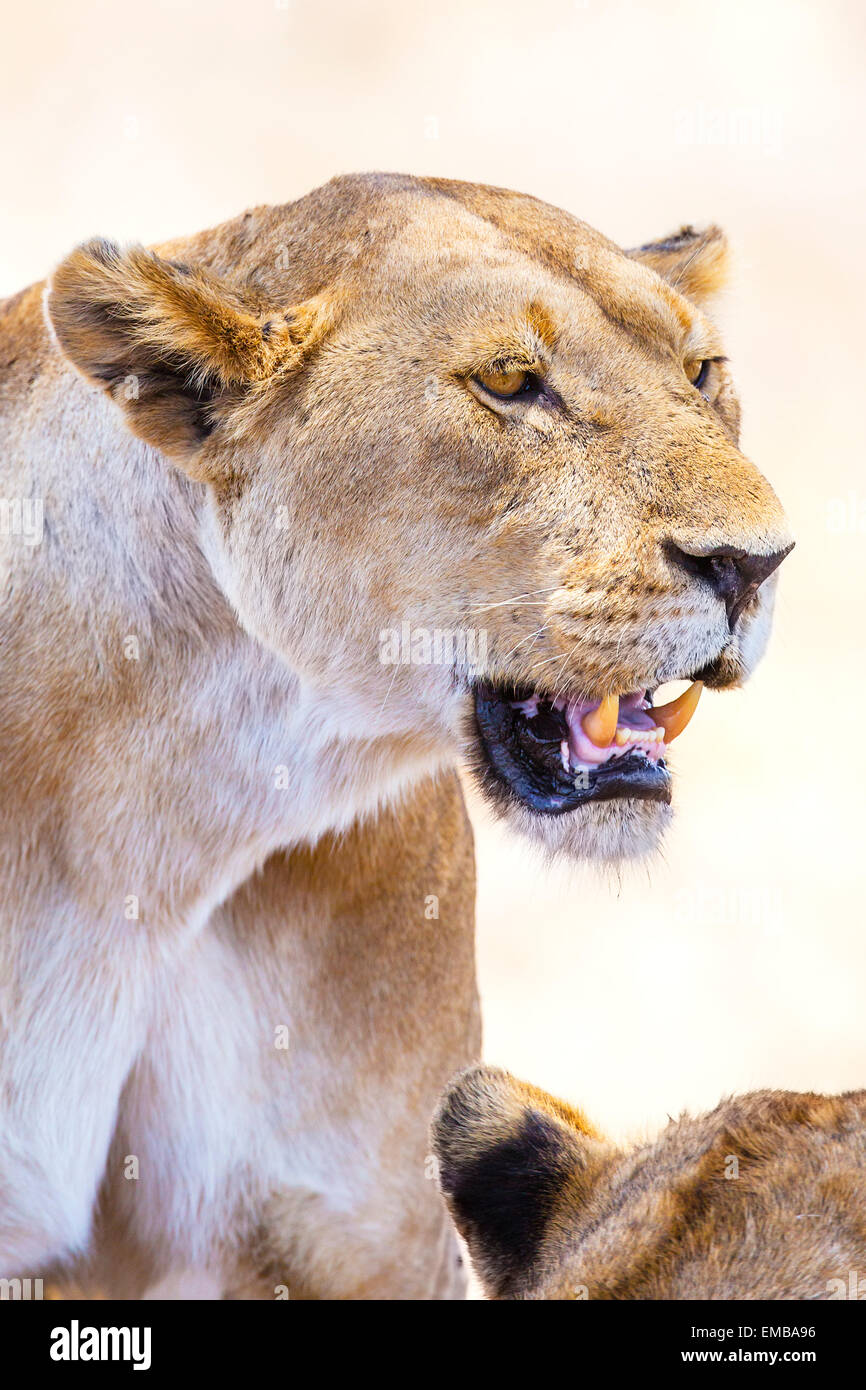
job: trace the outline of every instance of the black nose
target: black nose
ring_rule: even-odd
[[[768,555],[753,554],[733,547],[720,547],[702,554],[688,551],[671,541],[667,547],[668,558],[681,568],[709,583],[717,595],[726,604],[729,626],[732,631],[741,612],[763,583],[793,549],[793,543],[784,549]]]

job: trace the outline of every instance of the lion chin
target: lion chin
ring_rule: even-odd
[[[529,840],[549,858],[565,858],[612,866],[651,857],[659,847],[673,814],[671,806],[664,802],[626,799],[588,804],[560,816],[542,816],[516,804],[507,807],[486,797],[496,816],[508,824],[510,828]]]

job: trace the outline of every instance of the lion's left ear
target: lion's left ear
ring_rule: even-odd
[[[75,250],[54,272],[46,298],[47,312],[62,352],[85,377],[101,387],[120,407],[132,432],[178,461],[191,475],[206,479],[209,471],[198,457],[219,416],[220,407],[283,370],[300,365],[333,325],[335,308],[326,295],[290,308],[265,308],[245,293],[200,267],[179,265],[137,245],[123,250],[108,242],[96,240]]]
[[[713,225],[700,231],[690,226],[683,227],[679,232],[667,238],[630,250],[627,254],[649,266],[681,293],[703,307],[723,288],[727,280],[729,265],[729,249],[727,239],[719,227]]]
[[[581,1204],[592,1191],[609,1148],[579,1110],[497,1068],[478,1065],[456,1076],[440,1101],[432,1123],[431,1140],[438,1167],[439,1183],[458,1230],[466,1241],[476,1270],[490,1297],[510,1297],[531,1274],[553,1215],[567,1189],[573,1203]]]

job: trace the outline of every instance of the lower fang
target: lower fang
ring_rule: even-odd
[[[569,744],[567,738],[561,741],[560,750],[560,754],[563,768],[566,773],[570,771],[569,748]]]

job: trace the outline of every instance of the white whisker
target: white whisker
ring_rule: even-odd
[[[525,642],[533,642],[544,633],[548,625],[546,622],[543,626],[516,644],[502,659],[503,663],[509,659]]]
[[[532,599],[536,594],[551,593],[562,586],[554,585],[547,588],[539,589],[491,603],[473,606],[469,611],[478,612],[505,606],[518,606],[523,600]],[[535,606],[544,606],[545,601],[537,601]]]

